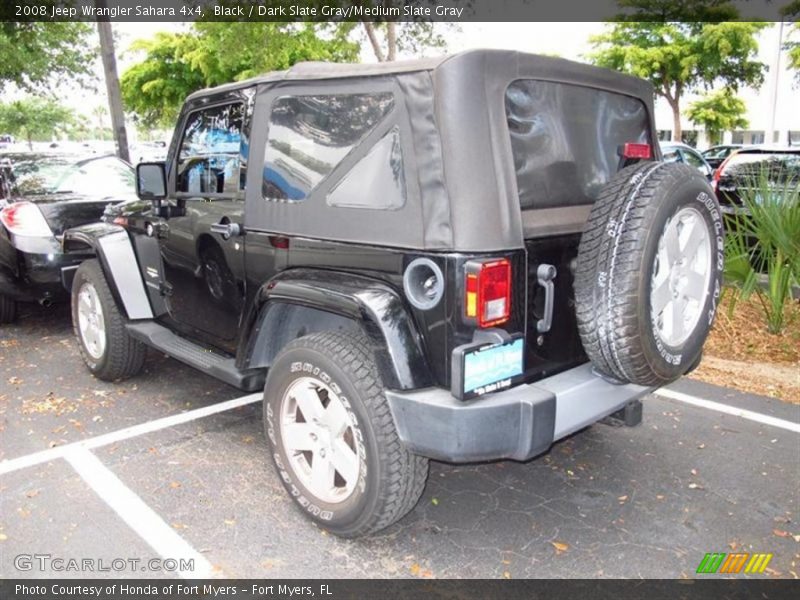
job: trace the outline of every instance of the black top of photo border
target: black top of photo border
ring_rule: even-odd
[[[252,21],[307,22],[349,21],[514,22],[659,21],[704,22],[737,20],[746,21],[794,21],[800,14],[800,0],[4,0],[0,5],[0,18],[3,22],[90,21],[133,22]]]

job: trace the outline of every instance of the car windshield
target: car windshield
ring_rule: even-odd
[[[95,197],[107,197],[133,194],[136,190],[133,169],[125,163],[114,157],[108,156],[84,159],[63,155],[48,155],[22,154],[3,156],[11,161],[13,173],[13,194],[19,196],[31,196],[61,194],[65,194]]]
[[[717,148],[711,148],[703,152],[703,156],[707,158],[725,158],[733,150],[736,148],[726,147],[719,147]]]
[[[800,152],[794,153],[783,152],[779,153],[761,152],[757,153],[739,153],[730,158],[722,177],[746,181],[754,180],[765,176],[772,183],[795,185],[800,185]]]

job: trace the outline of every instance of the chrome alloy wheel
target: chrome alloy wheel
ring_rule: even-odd
[[[216,300],[222,300],[224,296],[224,281],[221,267],[220,266],[215,259],[208,259],[204,264],[205,277],[208,290],[212,297]]]
[[[711,274],[711,240],[704,218],[698,210],[688,206],[682,208],[667,221],[658,244],[658,251],[652,277],[650,297],[651,317],[661,341],[670,347],[678,347],[692,334],[700,318],[706,302]]]
[[[280,429],[284,450],[294,472],[302,484],[319,500],[331,504],[343,502],[349,498],[355,489],[361,473],[362,450],[356,439],[355,424],[351,415],[338,395],[327,385],[314,377],[302,377],[292,383],[286,391],[281,402]]]
[[[78,296],[78,323],[81,340],[86,350],[93,359],[99,360],[103,357],[106,346],[106,334],[103,310],[95,286],[88,282],[81,284]]]

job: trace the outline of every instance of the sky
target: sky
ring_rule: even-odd
[[[580,61],[590,50],[589,37],[603,31],[604,24],[595,22],[559,23],[516,22],[512,23],[494,22],[490,23],[460,23],[458,30],[450,32],[447,37],[449,53],[475,48],[502,48],[534,53],[556,54],[564,58]],[[137,59],[135,54],[127,51],[133,40],[152,37],[157,31],[177,31],[190,25],[182,23],[116,23],[115,28],[119,43],[117,50],[120,73]],[[785,68],[785,52],[782,67],[779,71],[778,99],[776,117],[778,128],[800,130],[800,111],[796,110],[800,103],[800,87]],[[748,105],[751,129],[769,129],[775,73],[772,68],[761,91],[743,90],[740,94]],[[99,93],[89,101],[81,90],[67,90],[63,100],[80,112],[89,115],[95,106],[105,102],[105,94]],[[760,41],[760,60],[774,66],[778,45],[778,25],[763,31]],[[658,102],[656,112],[657,128],[671,129],[671,113],[665,103]],[[361,59],[366,62],[376,60],[365,43]],[[689,96],[684,107],[692,100]]]

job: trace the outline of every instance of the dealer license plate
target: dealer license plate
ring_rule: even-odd
[[[463,398],[469,398],[500,390],[511,386],[515,377],[522,375],[524,371],[524,338],[520,337],[504,343],[486,346],[466,351],[463,357]]]

